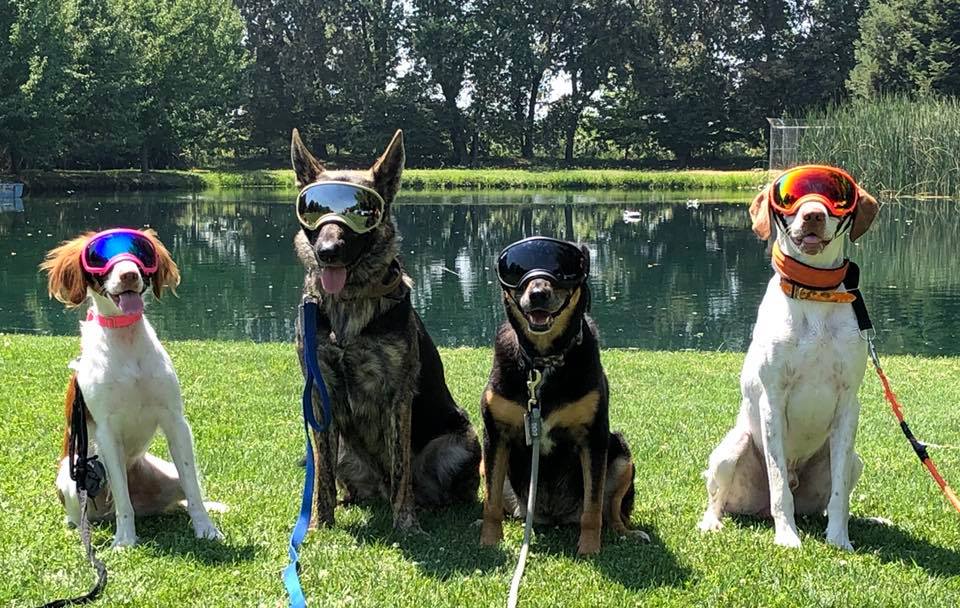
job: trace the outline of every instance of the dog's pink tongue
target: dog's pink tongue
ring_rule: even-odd
[[[122,312],[126,315],[136,314],[142,312],[144,307],[143,300],[141,294],[131,291],[120,293],[118,304]]]
[[[333,295],[338,294],[344,287],[347,276],[346,268],[342,267],[322,267],[320,273],[321,284],[324,291]]]
[[[821,242],[820,238],[814,235],[808,235],[803,237],[803,243],[808,244],[817,244]]]

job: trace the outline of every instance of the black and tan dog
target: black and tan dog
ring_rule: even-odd
[[[591,293],[584,277],[576,287],[564,288],[551,279],[540,276],[507,288],[500,277],[507,320],[499,329],[496,339],[493,369],[481,401],[484,430],[485,497],[481,535],[481,545],[496,545],[502,538],[502,521],[505,514],[525,518],[531,471],[531,448],[526,444],[523,419],[527,408],[528,394],[527,381],[531,365],[545,369],[540,394],[542,425],[539,479],[534,521],[547,524],[580,524],[578,554],[599,552],[603,522],[620,535],[626,534],[634,499],[634,466],[624,437],[609,430],[607,381],[601,364],[596,326],[587,315]]]
[[[465,412],[456,405],[448,390],[439,354],[410,301],[411,280],[403,271],[398,258],[398,239],[390,207],[399,189],[405,158],[401,131],[397,132],[381,157],[366,171],[327,171],[305,147],[295,129],[292,137],[291,154],[302,201],[307,187],[330,182],[360,186],[381,204],[376,227],[359,232],[334,214],[317,220],[317,226],[302,224],[295,238],[295,250],[306,271],[304,293],[319,300],[317,356],[332,402],[333,423],[329,432],[316,434],[316,465],[315,523],[332,525],[338,484],[344,490],[344,502],[380,497],[391,500],[395,529],[418,529],[415,507],[434,508],[475,500],[479,479],[480,444]],[[297,327],[297,346],[302,366],[304,361],[302,327]]]

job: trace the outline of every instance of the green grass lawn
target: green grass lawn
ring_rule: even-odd
[[[635,190],[720,190],[724,191],[753,190],[767,181],[767,171],[736,170],[726,171],[702,170],[676,170],[670,171],[603,169],[540,170],[530,169],[407,169],[403,175],[403,186],[408,189],[429,190],[458,189],[518,189],[563,190],[608,189]],[[291,169],[272,170],[231,170],[155,171],[144,174],[135,170],[80,171],[28,171],[16,178],[0,175],[0,180],[20,180],[26,184],[28,192],[105,191],[159,190],[168,189],[235,189],[258,188],[295,189],[295,179]]]
[[[624,430],[637,461],[637,501],[632,523],[652,535],[651,545],[605,536],[601,555],[584,559],[575,557],[576,529],[538,528],[521,594],[522,606],[957,606],[960,602],[960,516],[951,511],[908,447],[883,401],[878,380],[871,374],[861,391],[863,407],[858,446],[867,466],[853,497],[850,533],[857,552],[847,555],[824,544],[824,518],[801,519],[802,550],[775,548],[770,522],[746,518],[729,521],[722,532],[702,536],[695,527],[706,501],[701,474],[709,452],[732,424],[737,409],[740,354],[642,352],[611,349],[603,354],[612,389],[612,426]],[[303,470],[295,464],[304,451],[299,407],[300,374],[291,345],[217,342],[167,342],[182,383],[208,499],[229,503],[230,512],[213,516],[227,537],[224,544],[194,540],[186,514],[138,520],[141,545],[121,552],[111,552],[112,525],[99,526],[93,538],[111,573],[102,606],[285,606],[280,576],[303,482]],[[66,363],[77,353],[78,339],[0,335],[0,391],[4,411],[0,440],[0,606],[30,606],[86,590],[92,581],[76,532],[66,530],[52,482],[62,433],[62,395],[67,376]],[[338,509],[336,527],[309,535],[302,551],[303,583],[311,606],[503,606],[522,535],[520,522],[507,523],[505,542],[498,549],[480,549],[474,521],[480,516],[480,504],[420,517],[426,536],[393,533],[386,504]],[[885,365],[918,436],[933,444],[960,444],[960,359],[888,357]],[[484,349],[442,350],[451,391],[475,421],[492,354]],[[960,486],[960,447],[933,450],[942,471]],[[888,517],[890,526],[871,524],[866,517]],[[167,454],[162,439],[153,450]]]

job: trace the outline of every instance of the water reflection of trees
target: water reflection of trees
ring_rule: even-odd
[[[26,294],[21,298],[6,298],[0,309],[0,327],[48,333],[75,333],[79,313],[65,313],[60,305],[47,299],[44,279],[35,270],[45,251],[60,241],[86,229],[95,230],[117,225],[148,226],[156,229],[184,272],[177,298],[169,298],[156,307],[151,320],[164,336],[179,338],[208,338],[270,340],[285,339],[292,334],[293,320],[303,273],[293,256],[291,246],[292,227],[286,205],[210,202],[189,198],[171,201],[162,197],[133,196],[128,199],[29,201],[27,213],[7,218],[3,242],[4,256],[14,250],[17,264],[0,266],[0,279],[8,293]]]
[[[595,205],[591,194],[543,194],[479,193],[408,196],[395,210],[406,268],[418,283],[413,297],[435,339],[444,345],[488,344],[502,315],[493,263],[502,246],[526,236],[543,234],[586,243],[591,251],[594,308],[606,345],[666,348],[745,349],[760,298],[771,271],[764,247],[750,232],[745,205],[623,202]],[[303,272],[292,254],[291,238],[296,226],[288,205],[270,201],[127,195],[92,200],[27,200],[25,213],[0,214],[0,281],[6,296],[0,300],[0,329],[74,334],[80,313],[66,313],[46,296],[45,282],[35,269],[46,249],[82,230],[119,225],[148,225],[156,228],[184,270],[180,299],[170,299],[156,308],[152,318],[165,337],[282,340],[291,338]],[[957,258],[950,249],[958,204],[928,202],[886,206],[874,228],[850,252],[863,268],[865,291],[887,352],[959,352],[955,328],[960,306]],[[621,218],[625,207],[639,211],[639,221],[627,225]]]
[[[623,206],[583,205],[561,198],[561,203],[500,206],[464,204],[453,206],[408,206],[398,209],[398,223],[404,238],[405,263],[415,277],[431,277],[418,286],[416,302],[431,327],[440,327],[446,344],[486,344],[502,315],[498,307],[499,291],[492,263],[503,245],[536,233],[586,243],[591,250],[594,311],[608,345],[656,348],[692,348],[724,344],[728,348],[742,348],[757,300],[743,301],[743,293],[758,292],[770,272],[761,246],[747,229],[743,209],[728,205],[706,205],[690,209],[684,205],[650,204],[639,206],[640,222],[626,225],[622,220]],[[744,269],[740,267],[745,256],[750,260]]]

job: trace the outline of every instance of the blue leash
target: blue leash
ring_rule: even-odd
[[[290,602],[290,608],[306,608],[306,601],[300,582],[298,571],[298,550],[301,546],[309,526],[312,508],[313,487],[315,474],[313,450],[310,434],[310,429],[320,432],[327,431],[332,418],[330,400],[317,360],[317,322],[318,303],[307,296],[300,305],[301,325],[303,330],[306,377],[302,398],[304,426],[306,438],[306,474],[299,516],[291,536],[288,551],[290,562],[283,572],[282,576]],[[312,394],[314,382],[320,393],[322,404],[322,423],[317,420],[314,414]]]

